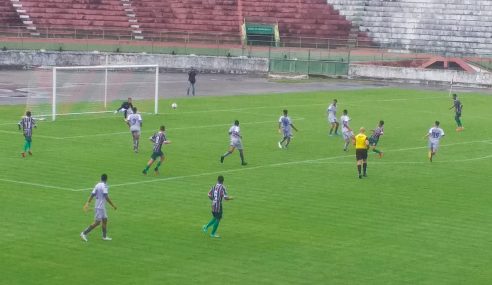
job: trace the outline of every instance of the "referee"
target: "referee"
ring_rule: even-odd
[[[366,177],[367,175],[366,171],[367,169],[367,163],[368,151],[369,143],[368,138],[365,134],[365,128],[361,127],[358,134],[354,137],[356,151],[356,155],[358,174],[360,180],[362,176]],[[361,174],[361,167],[363,171],[363,174]]]

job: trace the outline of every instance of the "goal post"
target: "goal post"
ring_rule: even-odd
[[[153,78],[149,79],[148,85],[153,87],[154,114],[158,114],[159,86],[159,65],[99,65],[97,66],[56,66],[52,68],[52,85],[51,116],[53,121],[55,121],[58,115],[72,115],[77,114],[100,113],[108,112],[108,86],[113,85],[108,78],[108,73],[118,71],[137,71],[154,69],[156,74],[152,74]],[[59,73],[63,71],[71,72],[82,71],[104,71],[104,81],[99,83],[93,83],[95,85],[102,85],[104,86],[103,90],[90,91],[88,92],[95,93],[90,95],[95,97],[87,99],[93,102],[102,101],[102,104],[105,110],[91,111],[70,112],[64,113],[59,110],[60,101],[59,99],[60,95],[58,91],[59,87],[58,86],[61,80]],[[79,100],[84,99],[81,94],[80,98],[76,98],[71,100]],[[126,84],[123,78],[123,82],[117,83],[120,85]],[[150,85],[150,80],[155,81]],[[141,79],[137,79],[139,84]],[[89,85],[92,83],[83,83]],[[84,85],[79,83],[79,85]]]

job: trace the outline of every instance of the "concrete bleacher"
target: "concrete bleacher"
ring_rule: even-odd
[[[240,42],[240,26],[241,22],[238,16],[237,1],[233,0],[215,0],[211,1],[193,0],[133,0],[133,6],[140,26],[144,35],[154,37],[181,37],[186,38],[194,35],[212,33],[220,35],[220,41]],[[204,40],[213,41],[217,39],[210,36],[203,39]]]
[[[0,25],[3,27],[11,26],[10,27],[22,26],[23,24],[17,13],[10,0],[0,0]]]
[[[492,54],[492,1],[486,0],[400,0],[396,1],[382,0],[326,0],[344,15],[359,25],[361,31],[365,32],[374,39],[374,41],[384,47],[438,53],[461,54]]]
[[[59,0],[45,0],[41,1],[33,0],[21,0],[23,8],[37,27],[40,33],[63,33],[64,31],[73,33],[74,31],[80,36],[93,34],[100,36],[102,32],[106,37],[128,37],[132,36],[132,31],[128,17],[125,13],[122,3],[118,0],[73,0],[69,1]]]
[[[308,40],[307,38],[330,39],[339,39],[341,43],[346,44],[351,37],[355,40],[366,41],[370,39],[362,32],[355,30],[355,34],[351,35],[354,32],[352,23],[348,20],[324,0],[288,0],[280,1],[258,0],[242,0],[243,5],[242,10],[244,18],[253,17],[265,21],[273,20],[278,23],[280,35],[281,39],[292,37],[302,37]]]

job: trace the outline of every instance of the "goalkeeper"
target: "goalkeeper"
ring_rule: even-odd
[[[132,103],[132,99],[130,96],[127,101],[123,102],[119,108],[115,111],[115,113],[122,112],[124,113],[124,119],[126,120],[128,116],[129,115],[133,113],[132,111],[133,107]]]

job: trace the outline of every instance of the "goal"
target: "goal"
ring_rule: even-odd
[[[138,102],[139,112],[143,112],[158,114],[159,84],[159,65],[102,65],[100,66],[64,66],[52,68],[52,85],[51,110],[40,110],[38,114],[42,116],[51,116],[52,120],[56,120],[57,116],[64,115],[92,114],[99,113],[112,112],[124,101],[129,97],[140,102],[144,100],[147,101],[153,101],[153,110],[151,110],[152,103],[147,102],[141,106]]]

